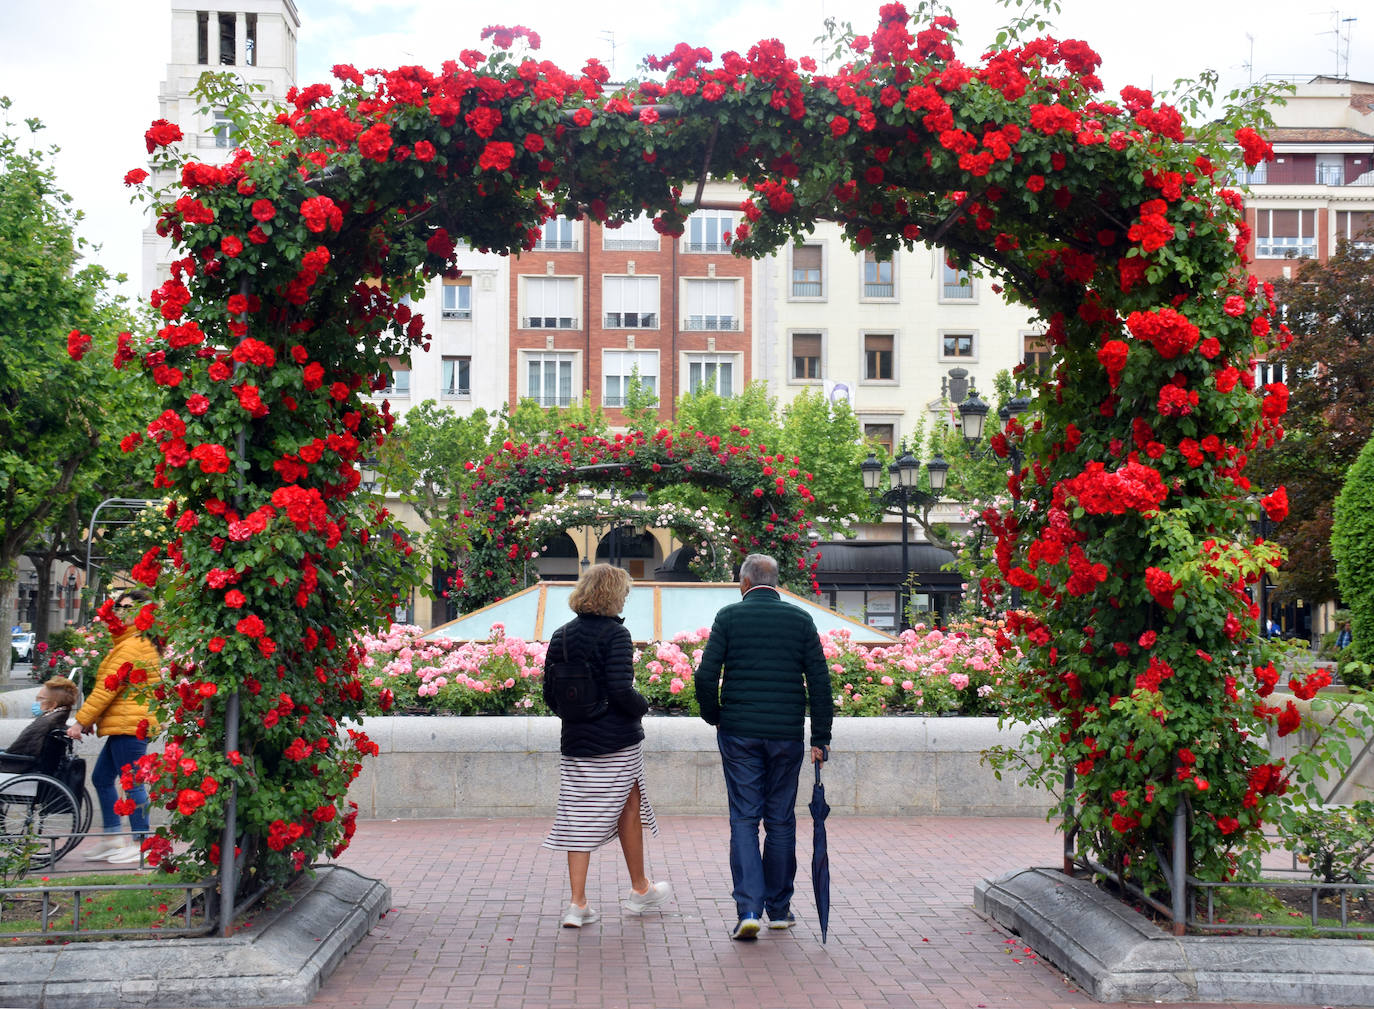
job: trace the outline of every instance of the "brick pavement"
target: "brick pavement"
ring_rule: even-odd
[[[1096,1004],[1012,937],[974,914],[972,888],[979,878],[1028,865],[1057,864],[1060,844],[1051,826],[1040,820],[1008,818],[836,818],[829,822],[834,889],[829,944],[820,945],[809,881],[810,822],[799,819],[798,927],[790,933],[763,933],[755,944],[734,943],[725,932],[733,917],[727,857],[728,827],[723,817],[661,817],[661,836],[648,842],[652,876],[671,880],[676,892],[665,913],[632,917],[618,907],[629,880],[614,844],[594,854],[588,892],[603,918],[580,931],[558,927],[566,896],[565,857],[539,847],[549,822],[530,819],[364,821],[342,863],[390,884],[394,907],[324,984],[311,1009],[583,1009],[701,1009],[739,1006],[761,1009],[857,1009],[861,1007],[1077,1009]]]

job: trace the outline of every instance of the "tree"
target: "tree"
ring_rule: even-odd
[[[1370,439],[1350,468],[1343,487],[1335,502],[1331,541],[1341,596],[1350,610],[1355,657],[1361,662],[1374,663],[1374,550],[1370,549],[1374,541],[1374,439]]]
[[[12,101],[0,96],[0,113],[6,116],[0,139],[0,671],[8,667],[18,557],[41,544],[54,517],[66,521],[68,507],[93,479],[84,469],[110,436],[112,425],[148,409],[145,394],[134,392],[123,374],[80,357],[91,346],[113,355],[118,330],[130,327],[130,318],[121,301],[105,291],[111,277],[97,265],[80,263],[84,240],[75,234],[81,216],[56,184],[53,163],[58,149],[34,150],[21,141],[7,115]],[[38,119],[27,119],[29,141],[43,129]],[[46,581],[47,569],[40,569],[40,589]]]
[[[1281,598],[1334,599],[1337,595],[1336,565],[1331,546],[1334,493],[1374,430],[1374,260],[1357,244],[1340,241],[1335,254],[1325,264],[1309,259],[1299,270],[1295,279],[1278,283],[1275,296],[1285,307],[1295,336],[1291,347],[1273,357],[1283,366],[1290,393],[1286,437],[1279,443],[1260,447],[1253,467],[1257,482],[1267,489],[1286,484],[1289,507],[1288,518],[1275,527],[1274,538],[1288,550],[1288,558],[1275,580]]]

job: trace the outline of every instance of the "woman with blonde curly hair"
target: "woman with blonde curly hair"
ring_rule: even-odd
[[[578,616],[552,633],[545,664],[585,662],[593,672],[606,703],[586,718],[587,712],[559,711],[556,687],[546,674],[543,699],[562,720],[560,744],[560,785],[556,819],[543,847],[567,852],[571,899],[561,923],[565,927],[578,928],[599,919],[585,896],[591,852],[618,836],[632,885],[624,906],[636,914],[664,905],[673,893],[669,882],[651,882],[644,870],[644,826],[657,836],[658,830],[644,779],[642,718],[649,706],[633,685],[633,643],[619,615],[633,583],[627,571],[601,563],[586,570],[570,597],[569,606]]]

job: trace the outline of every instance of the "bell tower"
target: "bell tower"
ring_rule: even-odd
[[[170,60],[160,89],[158,117],[180,125],[184,136],[180,149],[188,156],[209,163],[227,160],[235,145],[231,124],[221,111],[198,112],[201,102],[191,94],[204,72],[232,72],[245,83],[262,87],[255,95],[263,102],[282,101],[296,81],[297,38],[301,21],[293,0],[222,0],[226,7],[200,6],[180,0],[172,0]],[[141,288],[145,294],[159,286],[166,277],[171,258],[170,243],[156,235],[151,219],[144,231]],[[158,187],[170,180],[156,176],[152,183]]]

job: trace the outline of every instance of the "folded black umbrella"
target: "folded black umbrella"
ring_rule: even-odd
[[[828,855],[828,845],[825,822],[830,810],[821,780],[821,762],[815,764],[816,778],[811,799],[808,806],[813,818],[813,848],[811,868],[814,893],[823,945],[827,938],[830,903],[830,873]]]

